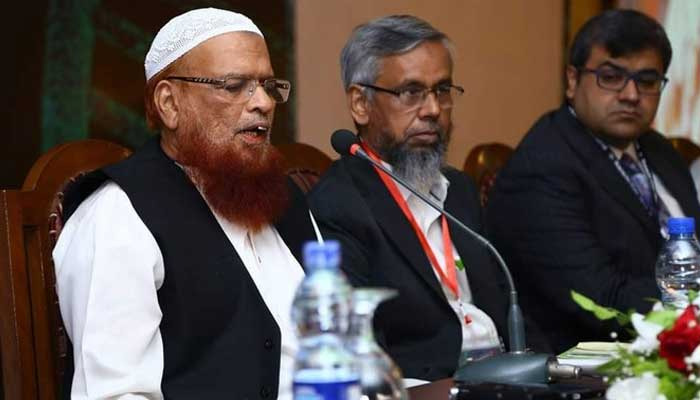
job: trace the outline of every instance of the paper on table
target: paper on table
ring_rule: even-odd
[[[574,347],[557,356],[559,363],[578,366],[584,369],[584,371],[594,371],[596,368],[612,359],[620,348],[625,348],[630,344],[617,342],[581,342]]]
[[[405,388],[408,388],[421,385],[430,383],[429,381],[421,380],[422,379],[409,378],[405,378],[404,377],[403,382]]]

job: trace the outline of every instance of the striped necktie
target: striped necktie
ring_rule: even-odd
[[[626,153],[623,153],[619,161],[621,167],[627,176],[631,185],[633,186],[640,200],[650,216],[656,218],[658,215],[658,208],[654,197],[654,193],[651,186],[652,184],[647,176],[642,169],[639,163]]]

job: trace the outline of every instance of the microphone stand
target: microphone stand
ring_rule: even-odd
[[[467,363],[458,368],[454,376],[455,381],[470,383],[477,383],[486,382],[510,384],[541,384],[548,383],[553,378],[577,378],[581,372],[579,367],[559,365],[555,357],[548,354],[534,353],[526,350],[524,321],[522,312],[519,306],[517,292],[510,272],[500,254],[490,242],[464,224],[425,195],[416,190],[412,186],[367,155],[358,144],[352,144],[349,152],[368,161],[373,165],[393,178],[400,184],[462,229],[484,246],[494,255],[507,280],[509,288],[509,309],[508,314],[509,352]]]

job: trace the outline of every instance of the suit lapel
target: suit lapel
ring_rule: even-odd
[[[348,170],[353,178],[355,184],[364,198],[373,214],[375,220],[385,233],[387,240],[395,246],[397,252],[426,283],[437,294],[446,301],[442,288],[418,239],[411,225],[379,177],[376,171],[366,162],[359,159],[345,157],[348,164]]]
[[[696,216],[699,212],[696,195],[682,174],[680,174],[678,168],[673,165],[669,154],[665,154],[659,143],[654,143],[654,138],[650,133],[639,138],[639,142],[651,170],[662,181],[664,186],[672,197],[678,202],[686,216]]]
[[[308,208],[303,194],[297,186],[288,178],[288,184],[290,192],[290,203],[289,207],[281,218],[275,223],[275,227],[285,243],[299,263],[303,268],[302,249],[303,245],[306,241],[315,240],[315,234],[310,219]]]
[[[494,274],[494,269],[489,266],[495,265],[493,258],[479,242],[449,220],[448,223],[449,229],[453,244],[464,263],[473,303],[493,317],[502,314],[503,310],[497,307],[503,304],[504,292],[498,284],[504,280],[500,273]],[[468,210],[480,208],[477,198],[467,196],[468,192],[452,186],[453,179],[450,180],[452,189],[448,193],[445,203],[445,209],[464,224],[478,232],[481,222],[473,219],[479,215],[469,215]],[[449,179],[450,174],[444,173]],[[504,329],[501,325],[498,329]]]
[[[605,162],[598,160],[592,165],[590,171],[605,190],[618,200],[644,227],[648,234],[655,240],[659,236],[658,222],[653,219],[646,210],[634,191],[630,187],[628,183],[620,174],[612,163],[606,157]]]
[[[658,222],[651,218],[638,197],[605,153],[595,141],[593,137],[569,111],[565,105],[556,113],[557,124],[562,128],[560,132],[574,152],[578,154],[595,179],[601,186],[606,191],[630,212],[640,223],[645,229],[647,233],[655,242],[658,238],[659,234]]]

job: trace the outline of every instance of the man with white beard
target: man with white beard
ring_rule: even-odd
[[[161,132],[127,160],[92,173],[65,194],[65,213],[68,219],[53,253],[61,312],[74,352],[71,397],[75,399],[224,399],[291,398],[291,377],[296,342],[289,315],[294,292],[303,275],[299,259],[303,242],[313,238],[313,231],[303,193],[285,176],[280,154],[269,142],[275,105],[287,101],[291,83],[274,77],[264,37],[251,20],[241,14],[217,9],[198,9],[183,14],[169,21],[157,34],[145,60],[146,90],[145,102],[149,123]]]
[[[406,378],[433,380],[453,376],[461,353],[476,358],[502,351],[499,333],[505,333],[506,295],[502,275],[486,250],[418,198],[360,158],[345,156],[333,164],[310,194],[309,202],[324,234],[341,242],[343,258],[342,267],[353,285],[390,287],[398,290],[399,297],[379,307],[374,320],[377,339],[401,368]],[[445,165],[444,157],[451,130],[451,110],[463,89],[453,83],[451,45],[446,35],[416,17],[396,15],[378,19],[356,28],[341,53],[342,77],[351,114],[365,151],[447,209],[468,226],[477,231],[481,231],[481,214],[476,188],[466,175]]]

